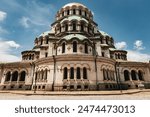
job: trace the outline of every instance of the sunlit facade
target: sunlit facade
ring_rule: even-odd
[[[123,50],[117,50],[114,45],[114,41],[113,37],[102,31],[98,29],[98,25],[93,19],[93,14],[87,7],[82,4],[78,3],[69,3],[64,6],[57,12],[55,20],[51,25],[51,30],[44,32],[39,36],[35,38],[34,42],[34,46],[32,50],[27,50],[22,52],[22,61],[18,62],[8,63],[0,63],[0,90],[36,90],[59,91],[98,90],[115,90],[119,89],[150,88],[150,63],[127,61],[127,51]]]

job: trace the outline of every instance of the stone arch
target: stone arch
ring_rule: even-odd
[[[137,80],[136,73],[136,71],[135,70],[131,70],[131,74],[132,80]]]
[[[8,81],[10,81],[11,76],[11,72],[9,71],[7,71],[5,79],[6,83]]]
[[[130,80],[129,75],[130,75],[128,70],[124,70],[124,80],[126,81]]]
[[[14,71],[12,74],[12,81],[17,81],[18,79],[18,71]]]
[[[26,71],[21,71],[20,73],[20,77],[19,81],[25,81],[26,75]]]

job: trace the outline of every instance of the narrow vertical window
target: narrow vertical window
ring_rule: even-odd
[[[70,13],[69,9],[68,11],[67,9],[67,15],[71,14]]]
[[[74,68],[72,66],[70,69],[70,79],[74,79]]]
[[[27,72],[23,71],[21,73],[20,81],[25,81],[26,73]]]
[[[88,46],[86,41],[84,46],[85,48],[85,53],[88,53]]]
[[[68,71],[66,66],[64,69],[64,73],[63,76],[64,74],[64,79],[67,79]]]
[[[81,31],[84,31],[84,26],[85,25],[81,24]]]
[[[62,53],[65,53],[65,43],[63,43],[62,46]]]
[[[83,71],[83,79],[87,79],[87,70],[84,66]]]
[[[68,24],[65,24],[65,31],[68,31]]]
[[[73,29],[73,31],[76,31],[76,22],[74,22],[72,23]]]
[[[46,57],[48,57],[48,53],[46,51],[45,56]]]
[[[79,13],[79,15],[82,15],[82,12],[80,8]]]
[[[73,52],[77,52],[77,42],[75,40],[73,43]]]
[[[81,79],[80,69],[81,68],[77,67],[77,79]]]
[[[73,14],[75,15],[76,14],[76,10],[74,8],[73,10]]]

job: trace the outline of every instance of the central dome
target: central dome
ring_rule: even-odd
[[[81,7],[87,8],[87,7],[80,3],[73,2],[75,3],[69,3],[62,7],[63,8],[74,6],[83,6]]]

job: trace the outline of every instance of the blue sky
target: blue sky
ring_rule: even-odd
[[[63,6],[68,3],[73,2],[78,2],[83,4],[89,8],[94,14],[94,20],[99,24],[99,29],[105,31],[114,38],[116,45],[117,49],[124,49],[128,51],[129,60],[146,61],[150,60],[150,30],[150,6],[149,8],[150,0],[1,0],[0,7],[0,61],[15,61],[20,59],[21,55],[21,51],[33,49],[33,45],[34,39],[43,32],[50,29],[50,25],[55,19],[55,15],[58,10]]]

